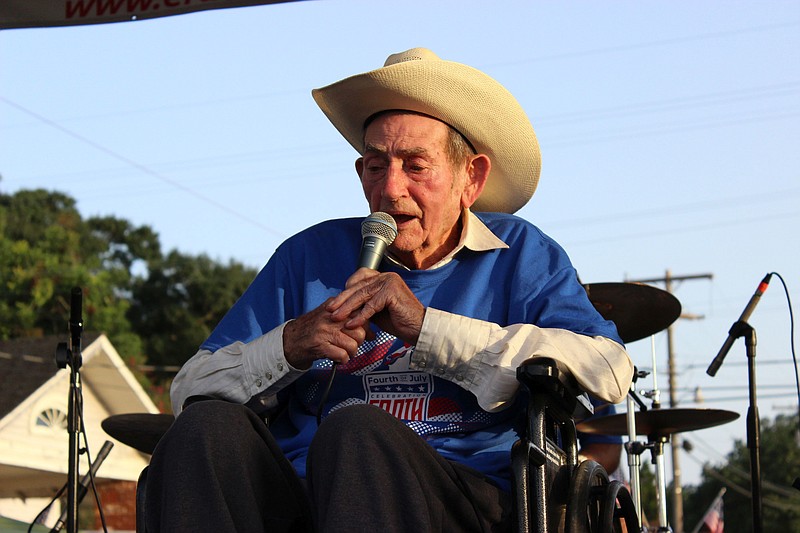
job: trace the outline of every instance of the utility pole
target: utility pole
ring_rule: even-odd
[[[684,533],[683,524],[683,506],[680,461],[680,434],[672,434],[671,439],[671,451],[673,471],[673,505],[672,524],[674,533]],[[673,347],[673,330],[671,324],[667,329],[667,341],[670,408],[676,408],[678,403],[677,396],[676,369]],[[691,275],[673,276],[668,268],[663,278],[632,280],[628,281],[643,283],[664,283],[666,291],[672,294],[672,281],[682,281],[700,279],[712,279],[713,275],[709,273]],[[682,312],[679,318],[692,319],[702,318],[701,316],[685,314]],[[667,524],[659,524],[665,526]]]

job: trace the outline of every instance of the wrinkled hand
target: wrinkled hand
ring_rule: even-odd
[[[333,321],[342,321],[346,331],[354,329],[368,331],[370,320],[383,330],[412,345],[416,344],[421,330],[426,309],[396,273],[380,273],[371,269],[361,268],[348,279],[345,290],[328,302],[325,307],[331,314]]]
[[[372,335],[367,326],[345,324],[346,317],[335,319],[328,307],[334,299],[330,298],[317,308],[287,323],[283,332],[283,344],[285,359],[294,367],[302,370],[308,369],[316,359],[327,358],[337,363],[347,363],[357,352],[358,346],[363,343],[368,334]]]

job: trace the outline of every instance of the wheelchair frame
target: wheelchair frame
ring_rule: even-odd
[[[589,416],[592,408],[572,377],[560,371],[553,359],[538,358],[525,361],[517,370],[517,378],[529,396],[526,418],[526,426],[512,449],[511,459],[513,476],[516,532],[525,533],[605,533],[626,531],[632,533],[641,530],[637,513],[628,489],[618,481],[611,481],[601,465],[591,460],[579,462],[575,421]]]

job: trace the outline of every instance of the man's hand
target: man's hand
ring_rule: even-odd
[[[342,321],[346,331],[353,329],[368,330],[370,320],[383,330],[412,345],[416,344],[421,330],[426,309],[396,273],[381,273],[361,267],[348,279],[345,290],[326,304],[325,309],[331,313],[331,318],[335,321]]]
[[[337,363],[347,363],[357,352],[358,346],[365,341],[368,331],[368,326],[346,325],[344,318],[334,319],[328,307],[333,299],[329,299],[317,308],[287,323],[283,332],[283,344],[285,359],[296,369],[307,370],[316,359],[327,358]]]

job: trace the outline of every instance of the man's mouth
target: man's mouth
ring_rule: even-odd
[[[393,217],[398,226],[402,225],[415,219],[417,217],[411,216],[413,215],[401,214],[392,214],[391,216]]]

